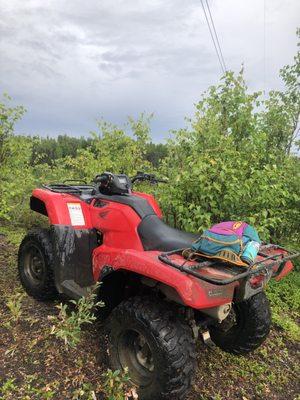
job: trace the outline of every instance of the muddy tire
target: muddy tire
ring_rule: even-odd
[[[184,320],[179,317],[170,305],[158,299],[149,297],[134,297],[123,302],[113,310],[109,322],[109,349],[111,368],[122,370],[127,366],[131,380],[138,388],[139,400],[160,400],[167,399],[178,400],[184,399],[190,387],[193,374],[195,370],[195,345],[191,329]]]
[[[25,237],[21,243],[18,254],[18,268],[19,278],[26,292],[31,296],[38,300],[51,300],[57,297],[58,293],[56,289],[54,280],[53,249],[49,230],[45,229],[36,229],[29,232]]]
[[[228,326],[228,321],[224,320],[219,326],[215,326],[210,329],[210,334],[214,343],[224,351],[235,354],[246,354],[258,348],[265,340],[269,334],[271,322],[271,313],[268,300],[264,292],[261,292],[248,299],[239,303],[234,304],[233,311],[235,320],[232,326]]]

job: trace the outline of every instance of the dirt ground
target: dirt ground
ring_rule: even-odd
[[[59,313],[54,303],[42,303],[25,296],[22,302],[20,321],[8,324],[10,312],[6,304],[12,294],[22,290],[19,285],[16,274],[16,246],[8,243],[4,235],[0,235],[0,399],[10,400],[21,399],[53,399],[58,400],[95,399],[100,400],[105,398],[102,390],[103,380],[102,374],[107,370],[107,348],[103,327],[99,321],[85,329],[80,343],[76,349],[66,349],[62,341],[50,334],[52,322],[50,317]],[[299,344],[287,339],[283,330],[273,327],[270,337],[264,345],[252,355],[245,357],[239,357],[226,354],[216,348],[210,349],[198,342],[198,365],[195,381],[188,400],[250,400],[254,399],[289,400],[300,399],[299,366]]]

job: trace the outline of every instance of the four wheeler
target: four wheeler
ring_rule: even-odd
[[[279,280],[294,267],[290,260],[297,255],[275,245],[263,245],[254,264],[246,269],[211,260],[190,261],[182,257],[182,250],[190,247],[199,235],[183,232],[167,225],[162,219],[162,213],[154,198],[149,194],[131,191],[133,183],[139,181],[160,182],[153,174],[138,173],[131,181],[125,174],[117,175],[107,172],[97,176],[92,184],[67,181],[61,184],[50,184],[34,190],[30,200],[31,209],[48,217],[50,224],[50,229],[36,229],[28,233],[20,245],[18,263],[20,280],[28,294],[39,300],[49,300],[62,293],[73,299],[77,299],[85,295],[96,282],[102,282],[99,293],[108,314],[110,360],[113,370],[128,367],[132,382],[138,386],[139,398],[144,400],[183,399],[189,389],[195,368],[196,358],[195,342],[199,331],[207,343],[211,341],[225,351],[236,354],[245,354],[255,349],[263,343],[269,332],[271,320],[269,304],[264,291],[265,285],[272,276]]]

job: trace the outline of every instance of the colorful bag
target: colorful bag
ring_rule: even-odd
[[[237,265],[242,266],[247,266],[255,261],[255,259],[258,253],[261,241],[260,240],[257,231],[251,226],[244,222],[236,221],[227,221],[215,225],[211,228],[205,231],[197,241],[193,243],[191,251],[197,255],[209,258],[217,259]]]

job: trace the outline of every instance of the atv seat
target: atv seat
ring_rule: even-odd
[[[185,232],[176,229],[169,226],[165,223],[156,215],[147,215],[141,222],[138,227],[138,232],[144,248],[146,250],[150,250],[171,251],[177,249],[190,247],[195,240],[199,238],[199,235]]]

